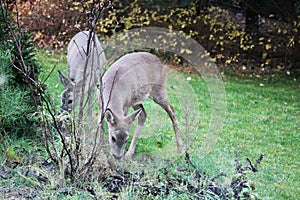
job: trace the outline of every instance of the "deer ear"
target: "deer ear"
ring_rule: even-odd
[[[109,109],[107,109],[105,113],[106,121],[107,119],[108,123],[112,124],[116,124],[117,120],[117,118],[113,112]]]
[[[130,121],[131,122],[132,122],[141,114],[142,110],[142,108],[138,108],[140,109],[136,110],[131,114],[126,117],[126,119]]]
[[[58,70],[58,75],[60,79],[60,80],[64,87],[68,87],[70,85],[74,84],[68,77],[64,75]]]

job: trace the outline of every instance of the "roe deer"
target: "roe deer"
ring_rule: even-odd
[[[146,114],[143,103],[148,97],[152,99],[164,109],[168,114],[172,121],[177,143],[177,149],[178,153],[182,153],[182,142],[178,126],[173,107],[169,102],[166,91],[167,68],[160,61],[155,55],[145,52],[129,53],[122,57],[114,63],[112,65],[104,74],[102,79],[103,87],[103,104],[105,111],[105,116],[108,123],[109,133],[109,140],[111,153],[115,158],[119,159],[123,156],[126,143],[129,137],[129,132],[132,122],[138,117],[138,124],[133,138],[128,151],[126,152],[125,159],[131,159],[134,152],[137,140],[146,118]],[[128,110],[131,106],[135,111],[131,114],[128,115]]]
[[[58,71],[59,77],[61,82],[65,88],[61,95],[61,109],[66,111],[71,112],[78,103],[81,95],[80,94],[82,90],[83,84],[85,84],[84,93],[88,95],[88,112],[91,118],[92,108],[92,104],[95,91],[95,87],[100,76],[100,72],[105,62],[105,56],[103,50],[99,41],[97,37],[93,31],[89,45],[89,52],[87,51],[88,45],[89,31],[81,31],[74,36],[71,40],[68,46],[67,53],[67,58],[68,76],[63,75],[60,71]],[[85,76],[84,78],[84,70],[86,69]]]

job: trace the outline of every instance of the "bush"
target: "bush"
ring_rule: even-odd
[[[8,51],[0,50],[0,66],[1,70],[0,81],[0,100],[1,98],[0,105],[0,132],[9,133],[18,133],[22,134],[26,129],[27,131],[32,128],[32,122],[30,122],[30,114],[34,112],[34,108],[31,102],[30,92],[24,87],[19,86],[15,84],[13,73],[10,63],[10,55]]]
[[[17,133],[22,136],[25,133],[31,133],[34,127],[34,121],[31,116],[35,111],[35,105],[32,99],[32,95],[36,95],[30,87],[30,83],[29,79],[33,80],[37,80],[40,68],[34,57],[34,46],[29,32],[25,31],[19,31],[12,22],[12,18],[8,15],[5,9],[1,6],[0,15],[0,29],[1,33],[0,46],[0,88],[1,92],[0,97],[0,132],[8,133]],[[12,35],[12,31],[18,43],[17,45]]]

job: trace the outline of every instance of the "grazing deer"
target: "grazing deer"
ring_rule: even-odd
[[[133,121],[138,117],[138,124],[133,138],[128,151],[126,152],[125,159],[131,159],[134,152],[137,141],[146,118],[146,114],[143,103],[148,97],[152,99],[164,109],[168,114],[172,121],[177,143],[177,147],[178,153],[182,153],[182,142],[178,126],[173,107],[169,102],[166,91],[167,68],[160,61],[155,55],[145,52],[129,53],[122,57],[113,64],[103,76],[102,80],[103,86],[103,104],[105,111],[105,117],[108,123],[109,133],[109,139],[111,154],[118,159],[123,156],[126,143],[129,137],[129,131]],[[128,108],[133,107],[134,111],[132,114],[128,114]]]
[[[65,88],[61,95],[62,110],[69,112],[73,110],[78,103],[81,96],[82,87],[85,83],[84,93],[88,95],[88,113],[91,119],[92,108],[93,98],[94,100],[95,87],[100,76],[100,72],[105,62],[105,56],[102,48],[97,36],[93,32],[89,43],[88,41],[89,35],[89,31],[81,31],[74,36],[71,40],[68,46],[67,54],[67,58],[68,76],[63,75],[60,71],[58,71],[59,77],[61,82]],[[88,50],[88,44],[89,46],[89,53]]]

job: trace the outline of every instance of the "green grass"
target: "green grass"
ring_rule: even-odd
[[[222,148],[231,155],[237,155],[241,157],[257,158],[260,153],[264,154],[265,158],[260,167],[261,171],[257,175],[257,180],[258,184],[257,189],[261,197],[273,199],[296,199],[300,197],[299,182],[300,165],[299,161],[300,133],[299,125],[300,121],[300,87],[299,80],[296,81],[289,77],[271,78],[267,80],[235,77],[230,76],[226,78],[227,112],[226,123],[223,131],[219,138],[218,148]]]
[[[221,134],[219,136],[217,144],[210,154],[205,159],[204,163],[200,163],[203,168],[207,168],[213,171],[226,171],[227,167],[234,164],[234,158],[243,158],[248,157],[253,160],[257,158],[261,154],[265,155],[262,163],[259,167],[260,171],[252,176],[256,183],[256,189],[259,195],[263,199],[298,199],[300,196],[299,188],[300,178],[299,179],[300,171],[299,153],[300,141],[300,130],[299,126],[300,120],[300,87],[299,80],[295,80],[290,77],[277,76],[276,78],[261,79],[253,78],[244,78],[229,74],[225,76],[224,80],[226,89],[227,109],[225,124]]]
[[[261,199],[300,199],[300,161],[299,157],[300,147],[300,82],[289,76],[281,75],[265,78],[258,78],[240,77],[226,72],[223,77],[226,91],[226,117],[223,129],[218,137],[218,141],[204,158],[200,159],[201,151],[199,147],[205,144],[205,134],[209,137],[208,129],[210,117],[210,100],[205,83],[200,76],[193,74],[170,75],[168,89],[169,96],[180,122],[180,127],[185,130],[185,108],[189,108],[188,113],[192,113],[195,108],[199,110],[199,114],[187,131],[192,134],[183,137],[191,136],[194,142],[189,149],[192,161],[203,171],[212,175],[222,172],[229,174],[233,173],[236,158],[243,159],[247,157],[253,160],[257,159],[261,153],[265,156],[258,168],[259,172],[249,175],[250,179],[256,183],[256,192]],[[149,153],[156,151],[162,153],[168,150],[173,136],[172,125],[166,114],[158,107],[150,101],[146,101],[146,109],[148,116],[147,121],[143,131],[143,135],[137,146],[137,153]],[[43,81],[55,65],[58,70],[66,71],[66,60],[64,55],[39,50],[37,58],[43,68],[42,77]],[[59,95],[62,90],[55,70],[46,82],[51,93],[59,106]],[[133,195],[129,189],[120,196],[125,198]],[[9,145],[18,149],[19,142],[10,141]],[[28,153],[33,151],[22,142],[22,148],[27,149]],[[177,164],[181,166],[185,159],[178,159]],[[189,89],[181,90],[180,85]],[[196,96],[189,95],[191,90]],[[192,77],[188,82],[186,77]],[[201,124],[196,122],[201,119]],[[188,102],[183,102],[184,98]],[[194,105],[195,101],[199,103]],[[1,160],[3,161],[3,153]]]
[[[58,106],[60,102],[60,95],[63,90],[63,86],[60,82],[58,75],[57,70],[59,70],[65,74],[66,74],[67,70],[67,67],[66,54],[60,53],[55,53],[51,51],[39,50],[37,50],[37,53],[36,58],[42,67],[41,68],[41,75],[40,73],[39,79],[45,83],[48,87],[49,94],[51,95],[52,99],[56,100],[55,101]]]

